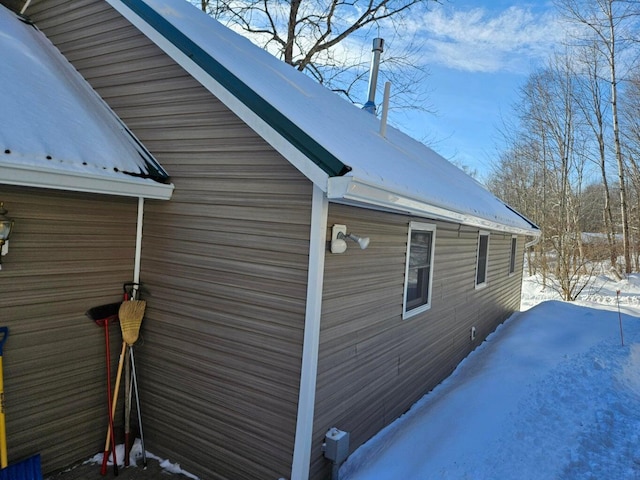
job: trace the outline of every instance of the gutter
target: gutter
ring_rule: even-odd
[[[132,177],[122,174],[112,176],[82,173],[71,170],[63,170],[38,166],[38,167],[22,164],[9,164],[0,162],[0,184],[81,192],[134,197],[143,197],[152,199],[167,200],[171,198],[174,186],[170,184],[162,184],[150,179]]]
[[[328,180],[327,197],[334,202],[355,205],[374,205],[383,210],[399,213],[410,214],[435,220],[442,220],[494,231],[538,237],[541,235],[540,229],[521,215],[517,215],[530,226],[526,227],[506,223],[499,218],[491,219],[465,212],[460,212],[428,203],[423,200],[415,199],[398,192],[349,176],[333,177]],[[513,212],[511,208],[503,204],[506,210]]]

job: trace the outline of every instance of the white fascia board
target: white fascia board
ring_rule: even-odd
[[[315,185],[319,187],[326,193],[328,174],[319,167],[292,145],[269,125],[219,83],[162,35],[121,2],[117,0],[107,0],[108,3],[128,20],[161,49],[226,106]]]
[[[161,184],[152,180],[132,177],[128,178],[124,175],[120,178],[111,178],[102,176],[82,174],[71,171],[17,165],[7,165],[0,164],[0,184],[4,184],[20,186],[102,194],[133,197],[141,197],[151,199],[170,200],[174,188],[173,184]]]
[[[526,228],[514,226],[455,211],[429,204],[423,201],[414,199],[407,196],[358,179],[351,176],[332,177],[328,180],[327,195],[329,200],[339,203],[356,204],[374,206],[384,210],[406,213],[430,219],[447,221],[490,230],[532,236],[538,236],[542,233],[534,228]]]

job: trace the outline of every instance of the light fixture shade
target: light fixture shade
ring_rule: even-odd
[[[347,229],[346,225],[338,224],[332,225],[331,234],[330,250],[332,254],[340,254],[344,253],[347,249],[347,244],[344,238],[344,234],[346,233]]]
[[[347,233],[347,225],[335,224],[332,228],[330,248],[331,248],[331,253],[338,254],[344,253],[347,249],[347,244],[346,239],[350,239],[358,244],[362,250],[366,249],[370,242],[369,237],[361,237],[355,234]]]
[[[368,237],[361,237],[357,235],[353,234],[346,235],[356,242],[357,242],[361,249],[363,250],[367,248],[370,242],[370,238]]]
[[[344,253],[347,249],[347,244],[345,240],[340,238],[338,238],[331,241],[331,253],[335,254],[339,254]]]
[[[4,244],[11,234],[12,229],[14,223],[12,219],[6,216],[8,210],[4,209],[4,203],[0,201],[0,245]]]

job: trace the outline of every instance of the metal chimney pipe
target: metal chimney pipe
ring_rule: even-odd
[[[380,60],[381,53],[383,52],[384,42],[383,38],[374,38],[373,40],[372,57],[370,70],[370,74],[368,90],[368,99],[363,108],[366,111],[375,115],[376,111],[375,98]]]

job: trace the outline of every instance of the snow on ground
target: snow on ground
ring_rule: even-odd
[[[600,275],[575,303],[562,302],[558,293],[543,287],[538,277],[525,278],[522,293],[522,312],[516,313],[462,362],[453,374],[413,406],[407,413],[353,453],[340,470],[340,480],[492,480],[605,479],[627,480],[640,479],[640,297],[640,274],[620,282]],[[166,470],[197,478],[180,468],[147,452],[147,456],[158,459]],[[143,454],[138,439],[132,450],[132,457],[140,458]],[[88,462],[102,463],[101,452]],[[116,458],[123,459],[123,448],[120,444]]]
[[[523,287],[522,312],[516,313],[460,364],[453,374],[413,406],[407,413],[353,453],[340,470],[340,480],[484,479],[488,480],[597,479],[640,479],[640,291],[640,276],[618,282],[602,276],[574,303],[560,302],[557,294],[541,287],[537,278],[526,278]],[[625,338],[622,346],[620,323]]]
[[[151,453],[145,449],[145,454],[146,458],[152,458],[158,461],[161,468],[168,473],[175,474],[180,474],[195,480],[199,480],[200,478],[182,469],[180,464],[170,462],[169,460],[161,458]],[[134,467],[142,463],[141,459],[143,458],[141,439],[136,439],[130,451],[131,466]],[[124,467],[124,458],[125,448],[124,444],[118,444],[116,447],[116,459],[119,467]],[[103,460],[103,453],[98,453],[83,463],[89,463],[101,465]],[[109,466],[114,465],[110,457],[107,463]]]

